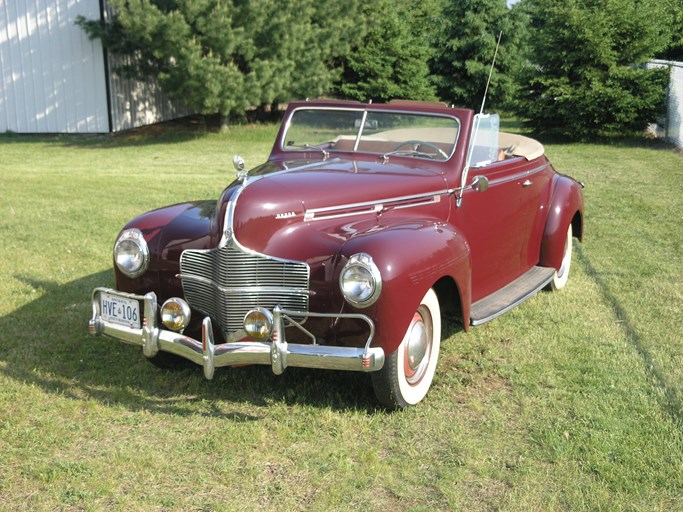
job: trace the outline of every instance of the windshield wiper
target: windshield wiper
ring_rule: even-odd
[[[389,157],[395,155],[403,156],[424,157],[434,160],[436,157],[436,155],[416,150],[402,149],[398,150],[394,150],[383,154],[382,158],[384,162],[388,161]]]
[[[315,150],[320,151],[323,155],[325,159],[329,157],[329,152],[320,145],[314,146],[308,143],[302,144],[297,144],[292,141],[288,141],[286,145],[288,147],[300,149],[311,150]]]

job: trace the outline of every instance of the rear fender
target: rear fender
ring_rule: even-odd
[[[368,314],[376,321],[376,345],[381,345],[386,354],[391,354],[397,349],[421,300],[429,289],[443,277],[451,277],[457,286],[451,289],[459,291],[459,296],[441,302],[461,305],[463,317],[469,319],[469,307],[471,299],[471,264],[469,248],[463,236],[451,227],[427,222],[413,222],[358,236],[346,242],[342,250],[342,262],[339,266],[339,274],[344,264],[351,255],[361,252],[370,254],[382,274],[382,293],[376,304],[367,309],[353,309],[357,312]]]
[[[563,258],[565,239],[569,225],[572,224],[574,236],[582,241],[583,235],[583,197],[581,185],[570,177],[559,175],[555,181],[547,219],[542,240],[539,265],[559,269]]]

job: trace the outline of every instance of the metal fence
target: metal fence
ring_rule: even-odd
[[[667,94],[667,112],[665,117],[659,120],[654,130],[656,134],[675,144],[679,147],[683,148],[683,62],[678,62],[659,60],[653,60],[647,66],[648,68],[661,67],[668,67],[670,71],[670,82]]]

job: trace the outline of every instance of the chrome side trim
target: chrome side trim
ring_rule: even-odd
[[[310,222],[316,220],[320,220],[331,219],[366,214],[378,214],[389,209],[402,209],[440,203],[442,195],[448,194],[449,190],[442,190],[427,193],[383,199],[385,200],[346,204],[306,210],[304,214],[304,222]]]
[[[229,201],[226,210],[221,239],[217,247],[218,249],[222,249],[224,247],[232,240],[236,245],[242,249],[244,249],[233,236],[233,220],[235,207],[237,200],[243,191],[248,185],[246,181],[242,183],[242,185],[233,195]],[[254,251],[253,254],[257,254]]]
[[[545,164],[537,167],[536,168],[517,173],[513,175],[507,177],[494,180],[489,180],[489,186],[492,186],[522,179],[530,176],[539,172],[541,172],[550,167],[550,163]]]

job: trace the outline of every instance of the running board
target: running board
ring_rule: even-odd
[[[474,326],[482,324],[492,320],[522,303],[534,295],[548,284],[554,277],[555,269],[545,267],[535,266],[511,283],[500,290],[472,304],[470,316],[470,324]]]

